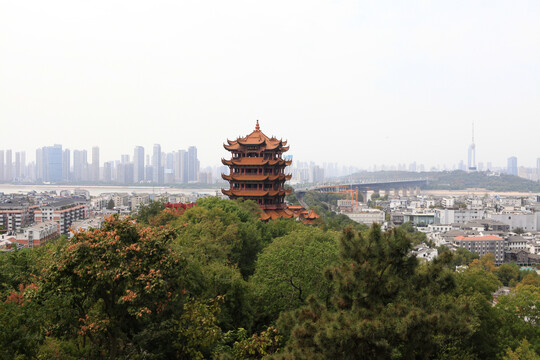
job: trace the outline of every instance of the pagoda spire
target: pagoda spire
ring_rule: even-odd
[[[256,124],[255,131],[260,131],[259,120],[256,120]]]

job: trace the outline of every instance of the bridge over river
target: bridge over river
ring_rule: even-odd
[[[363,200],[367,199],[369,193],[379,193],[383,192],[390,195],[391,193],[404,195],[418,193],[419,189],[425,186],[429,180],[425,179],[394,179],[392,180],[383,180],[377,181],[367,180],[348,183],[334,184],[327,184],[319,185],[307,188],[297,188],[295,191],[297,198],[301,201],[306,192],[311,191],[323,193],[349,193],[353,192],[362,194]]]

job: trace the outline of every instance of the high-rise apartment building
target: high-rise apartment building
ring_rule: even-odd
[[[508,174],[517,176],[518,175],[517,164],[517,157],[513,156],[513,157],[508,158],[507,163],[507,172]]]
[[[73,150],[73,180],[78,182],[87,180],[86,174],[88,165],[87,162],[87,150]]]
[[[200,165],[197,156],[197,148],[194,146],[190,146],[188,149],[188,182],[194,182],[198,181],[199,169]]]
[[[134,167],[134,175],[133,182],[135,183],[139,183],[145,181],[144,160],[145,156],[144,152],[144,148],[141,146],[136,146],[134,149],[133,161]]]
[[[6,154],[5,171],[5,181],[10,182],[13,180],[13,173],[12,175],[13,168],[12,150],[8,149],[10,150],[6,150]]]
[[[99,147],[96,146],[92,148],[92,155],[91,180],[94,182],[98,182],[100,179],[100,170],[99,151]]]
[[[163,184],[164,180],[164,170],[162,160],[161,147],[159,144],[155,144],[153,148],[152,164],[153,170],[153,175],[152,180],[154,183]]]
[[[105,182],[111,182],[113,179],[112,175],[113,173],[114,162],[110,161],[104,163],[103,172],[103,178]]]
[[[69,181],[71,180],[70,171],[71,166],[70,157],[70,150],[66,148],[63,152],[62,157],[62,180],[65,181]]]
[[[183,172],[185,165],[187,156],[187,152],[184,150],[174,151],[173,167],[174,171],[174,182],[179,183],[183,183],[185,178],[183,174]]]
[[[188,152],[184,150],[179,150],[179,157],[180,161],[179,165],[180,171],[180,182],[183,183],[187,183],[189,178],[188,173],[188,165],[189,161],[188,156]]]
[[[47,173],[48,177],[43,180],[54,182],[58,182],[62,181],[62,177],[63,173],[62,169],[63,161],[63,156],[62,145],[56,144],[53,146],[45,147],[43,151],[47,153],[46,157],[47,161]]]
[[[35,177],[37,181],[42,181],[44,178],[44,167],[43,154],[43,150],[42,148],[38,148],[37,150],[36,148],[36,173]]]
[[[5,178],[5,176],[4,171],[5,173],[4,158],[5,160],[4,150],[0,150],[0,182],[3,182]]]
[[[25,176],[26,168],[25,153],[24,151],[22,152],[16,152],[15,155],[15,169],[14,174],[15,178],[17,181],[21,181]]]

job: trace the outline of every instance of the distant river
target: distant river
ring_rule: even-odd
[[[59,194],[61,190],[68,190],[72,192],[76,189],[83,189],[89,191],[91,196],[97,196],[103,193],[112,193],[116,192],[121,193],[142,193],[157,194],[167,192],[171,194],[177,194],[181,193],[186,194],[196,193],[211,194],[216,194],[216,189],[210,189],[188,188],[184,189],[168,187],[136,186],[84,186],[62,185],[32,185],[10,184],[0,184],[0,191],[6,194],[15,193],[26,193],[34,190],[35,192],[55,191]]]

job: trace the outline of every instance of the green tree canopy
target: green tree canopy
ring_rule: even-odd
[[[280,320],[281,328],[286,332],[292,327],[291,337],[284,351],[278,354],[275,358],[320,359],[356,359],[427,358],[444,355],[450,358],[469,358],[473,356],[461,339],[468,339],[475,331],[478,321],[470,309],[471,303],[468,297],[455,297],[456,281],[448,266],[448,257],[420,266],[415,258],[409,255],[411,244],[410,238],[400,228],[383,234],[378,226],[374,225],[367,236],[347,230],[341,239],[340,248],[341,265],[327,272],[328,279],[334,283],[335,290],[331,305],[326,305],[314,298],[308,301],[309,305]]]
[[[174,321],[181,316],[183,300],[187,294],[186,286],[185,261],[168,245],[174,234],[167,228],[153,228],[138,226],[128,219],[122,220],[112,217],[105,221],[102,228],[78,233],[61,249],[56,253],[50,267],[44,272],[39,297],[53,312],[48,331],[55,337],[70,337],[78,340],[79,347],[89,345],[92,354],[103,354],[112,358],[143,352],[174,355],[177,334]]]
[[[295,309],[304,304],[309,295],[316,295],[320,299],[329,300],[332,290],[331,284],[324,276],[324,270],[329,266],[336,265],[338,261],[338,238],[337,233],[330,231],[325,232],[318,228],[301,227],[282,237],[275,239],[260,255],[257,260],[255,273],[250,280],[253,288],[259,315],[269,321],[275,320],[281,312]]]

